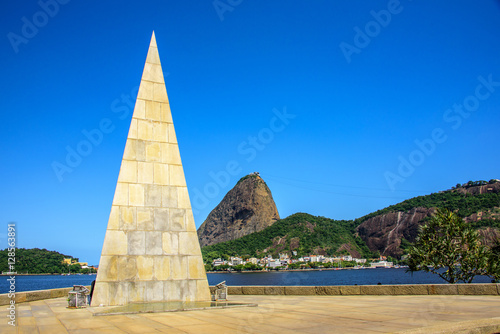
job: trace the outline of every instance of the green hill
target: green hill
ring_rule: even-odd
[[[303,213],[297,213],[278,221],[271,226],[259,232],[253,233],[238,239],[203,247],[202,251],[205,261],[210,261],[215,258],[240,255],[238,256],[261,257],[267,255],[277,256],[281,253],[290,253],[295,250],[298,256],[305,256],[313,253],[326,255],[347,254],[352,253],[357,254],[361,257],[370,257],[374,255],[360,238],[354,235],[354,221],[338,221],[322,217],[318,217]]]
[[[277,256],[279,253],[297,251],[298,256],[313,254],[338,255],[348,253],[352,255],[368,258],[378,254],[399,256],[401,251],[416,235],[418,226],[424,223],[432,213],[432,208],[447,208],[455,212],[479,229],[494,228],[485,232],[496,239],[495,233],[500,234],[500,183],[496,180],[488,181],[470,181],[446,191],[412,198],[351,221],[338,221],[322,217],[317,217],[303,213],[297,213],[279,221],[259,232],[250,234],[241,238],[204,247],[202,251],[205,261],[215,258],[239,255],[261,257],[267,255]],[[424,208],[422,218],[417,218],[408,212],[417,208]],[[403,217],[405,213],[411,217],[401,224],[398,217]],[[393,249],[384,254],[390,244]]]
[[[65,273],[79,273],[81,272],[85,273],[91,271],[88,269],[82,269],[79,264],[68,265],[63,263],[64,258],[71,258],[74,262],[78,262],[78,258],[74,258],[71,256],[65,255],[55,251],[50,251],[46,249],[42,249],[36,248],[32,249],[16,248],[15,255],[15,271],[19,274],[29,273],[30,274],[47,274],[54,273],[58,274]],[[10,272],[8,265],[8,249],[0,250],[0,272]]]
[[[416,207],[435,208],[446,208],[456,212],[459,216],[464,218],[480,211],[493,209],[494,208],[500,206],[500,193],[493,193],[476,194],[462,193],[455,190],[450,190],[442,192],[427,195],[415,197],[377,211],[362,217],[355,220],[356,224],[358,225],[370,218],[390,212],[404,211],[408,211]]]

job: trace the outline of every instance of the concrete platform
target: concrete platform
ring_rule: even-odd
[[[384,333],[392,332],[417,333],[491,333],[500,332],[500,296],[465,296],[459,295],[437,296],[292,296],[239,295],[230,297],[231,302],[258,303],[258,307],[233,308],[196,311],[100,316],[92,316],[92,309],[66,309],[66,298],[58,298],[21,303],[16,305],[18,327],[7,325],[7,307],[2,305],[0,314],[0,333],[48,333],[52,334],[63,333],[81,334],[86,333],[277,333]]]

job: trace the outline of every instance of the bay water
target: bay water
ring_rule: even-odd
[[[386,285],[409,284],[445,284],[446,282],[437,275],[423,272],[407,273],[405,268],[380,268],[376,269],[359,269],[299,271],[283,271],[228,273],[207,273],[209,285],[214,285],[223,281],[229,286],[252,285],[266,285],[289,286],[299,285],[304,286],[309,285],[313,286],[338,285],[374,285],[379,284]],[[15,276],[15,286],[16,292],[72,287],[74,285],[90,285],[97,275],[37,275]],[[0,276],[0,293],[9,293],[9,276]],[[480,276],[475,278],[474,283],[491,283],[491,278]]]

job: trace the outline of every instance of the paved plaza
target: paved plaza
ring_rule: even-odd
[[[258,307],[248,307],[179,312],[150,313],[106,316],[93,316],[92,312],[99,308],[75,309],[67,309],[66,297],[17,304],[17,328],[8,325],[6,305],[1,307],[0,315],[3,320],[0,326],[0,333],[47,333],[51,334],[64,333],[80,334],[89,333],[239,333],[388,333],[398,332],[417,333],[470,333],[491,333],[500,332],[500,297],[496,296],[318,296],[240,296],[230,296],[231,302],[257,303]]]

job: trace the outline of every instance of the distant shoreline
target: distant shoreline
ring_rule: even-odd
[[[367,267],[357,268],[357,269],[353,267],[348,267],[350,268],[319,268],[297,269],[275,270],[250,270],[234,271],[236,270],[228,271],[207,271],[207,275],[209,273],[213,274],[216,273],[262,273],[275,272],[273,271],[280,272],[293,272],[314,271],[322,271],[343,270],[357,270],[372,269],[376,269],[378,268]],[[396,269],[394,268],[384,268],[387,269]]]
[[[46,273],[38,274],[32,273],[34,274],[29,273],[13,274],[6,274],[2,273],[0,276],[40,276],[44,275],[59,276],[73,276],[92,275],[96,275],[95,273],[91,274],[68,274],[50,273]]]

